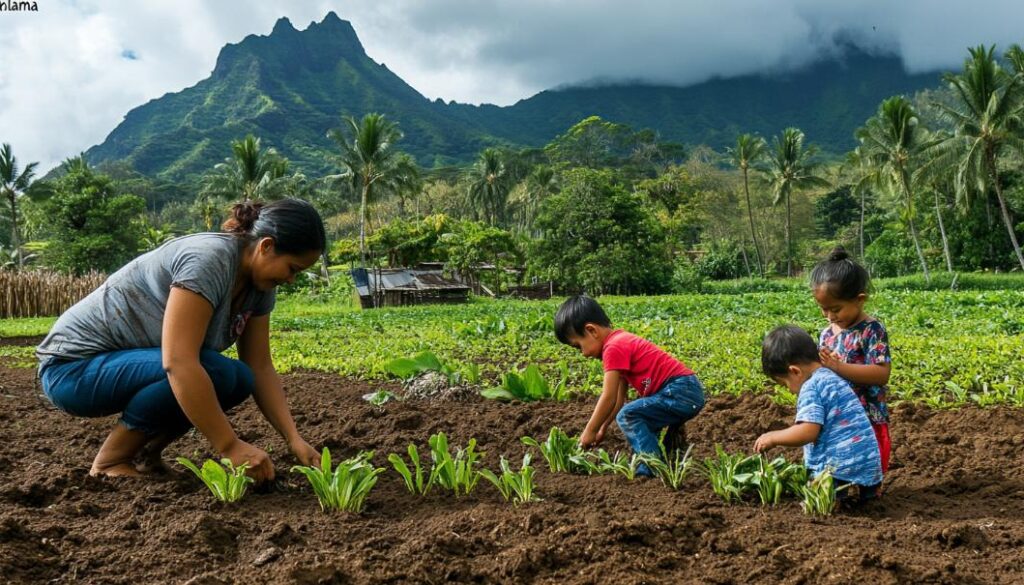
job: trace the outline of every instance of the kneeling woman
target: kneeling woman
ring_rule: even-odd
[[[321,217],[309,203],[288,199],[267,204],[248,202],[236,205],[222,228],[228,233],[202,233],[179,237],[135,259],[108,278],[103,285],[63,314],[37,349],[43,392],[56,407],[75,416],[96,417],[121,413],[121,417],[95,457],[91,470],[92,475],[136,475],[162,466],[161,451],[194,425],[209,440],[216,451],[237,465],[248,461],[251,475],[259,481],[274,478],[273,464],[266,452],[239,439],[224,413],[252,395],[264,416],[285,439],[293,455],[303,464],[313,464],[318,458],[316,451],[298,434],[287,404],[281,380],[272,363],[269,344],[269,314],[275,305],[275,289],[315,263],[327,245]],[[236,342],[240,362],[220,354]]]

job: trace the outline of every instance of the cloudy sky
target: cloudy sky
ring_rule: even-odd
[[[250,34],[268,34],[277,19],[286,15],[300,31],[332,10],[353,24],[370,57],[386,65],[429,98],[506,105],[550,87],[593,80],[639,79],[683,85],[712,77],[787,69],[829,54],[838,34],[869,48],[901,54],[911,71],[956,67],[962,61],[968,44],[1024,42],[1024,2],[1013,0],[351,0],[343,1],[315,0],[36,0],[39,12],[0,12],[0,142],[10,142],[21,161],[40,161],[43,170],[103,140],[131,108],[194,84],[210,74],[221,46]]]

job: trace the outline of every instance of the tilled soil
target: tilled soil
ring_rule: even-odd
[[[577,433],[588,417],[593,402],[504,404],[476,398],[458,402],[404,401],[373,407],[360,396],[386,386],[317,373],[297,373],[285,377],[291,405],[301,431],[314,446],[328,445],[337,458],[373,448],[378,465],[387,467],[361,516],[322,513],[305,480],[287,472],[293,460],[251,399],[230,416],[241,438],[272,450],[280,480],[270,489],[254,491],[236,505],[218,505],[196,478],[180,473],[158,479],[104,479],[88,477],[89,462],[115,419],[77,419],[53,409],[35,388],[33,371],[0,367],[0,583],[442,583],[1024,583],[1024,411],[1007,409],[935,411],[912,405],[896,406],[893,417],[893,463],[884,497],[862,510],[816,521],[803,515],[796,501],[768,510],[754,504],[722,505],[703,479],[692,471],[682,492],[672,492],[655,480],[627,481],[619,476],[583,477],[549,473],[538,460],[537,491],[544,501],[516,507],[504,503],[490,484],[482,481],[475,492],[456,500],[436,491],[423,498],[409,494],[384,458],[415,441],[425,453],[428,435],[443,430],[456,446],[475,436],[492,469],[502,453],[517,461],[524,452],[520,436],[545,436],[552,424]],[[708,456],[717,442],[732,450],[749,450],[759,432],[786,426],[794,413],[761,396],[715,397],[687,428],[697,458]],[[167,456],[206,457],[208,445],[200,436],[189,435],[170,447]],[[626,447],[617,431],[606,441],[609,451]]]

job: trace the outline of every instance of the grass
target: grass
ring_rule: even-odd
[[[565,387],[570,392],[598,392],[602,376],[600,364],[557,342],[549,326],[559,301],[476,300],[461,306],[436,305],[361,311],[352,308],[348,298],[310,297],[304,294],[283,295],[272,317],[272,348],[279,371],[304,368],[372,379],[386,379],[388,362],[430,351],[444,363],[477,364],[483,388],[498,386],[505,374],[536,364],[545,380],[563,379],[562,361],[569,367]],[[894,363],[890,401],[914,400],[936,407],[955,407],[966,403],[1024,405],[1024,285],[1024,277],[1016,275],[961,275],[959,282],[975,290],[907,290],[922,285],[913,277],[879,281],[866,309],[887,325]],[[816,334],[826,323],[800,280],[783,281],[791,290],[742,294],[698,294],[645,297],[604,297],[600,299],[614,324],[649,339],[673,353],[698,373],[709,394],[771,391],[769,381],[760,373],[759,350],[762,335],[777,324],[793,322]],[[54,319],[0,320],[0,336],[43,335]],[[9,349],[22,365],[32,366],[31,349]],[[1003,289],[982,290],[991,284]]]

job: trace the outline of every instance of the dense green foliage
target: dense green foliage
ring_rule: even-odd
[[[582,119],[594,115],[633,127],[656,129],[662,140],[725,147],[743,130],[767,136],[796,123],[830,151],[838,153],[852,146],[851,134],[883,98],[935,86],[937,73],[907,74],[898,58],[868,55],[851,46],[840,58],[825,60],[784,76],[749,75],[730,79],[716,79],[685,88],[635,84],[569,88],[545,91],[509,107],[475,106],[428,100],[383,65],[375,63],[365,52],[351,25],[332,14],[300,33],[285,18],[278,22],[269,36],[252,36],[223,48],[210,78],[132,110],[103,143],[86,152],[91,162],[124,160],[148,175],[185,181],[223,160],[223,146],[249,133],[259,135],[309,176],[331,172],[334,149],[324,132],[336,126],[339,115],[356,116],[376,111],[399,123],[406,133],[406,148],[422,165],[469,163],[486,147],[507,144],[540,147]],[[618,140],[621,149],[629,146],[629,140]],[[585,162],[587,156],[566,161]]]

